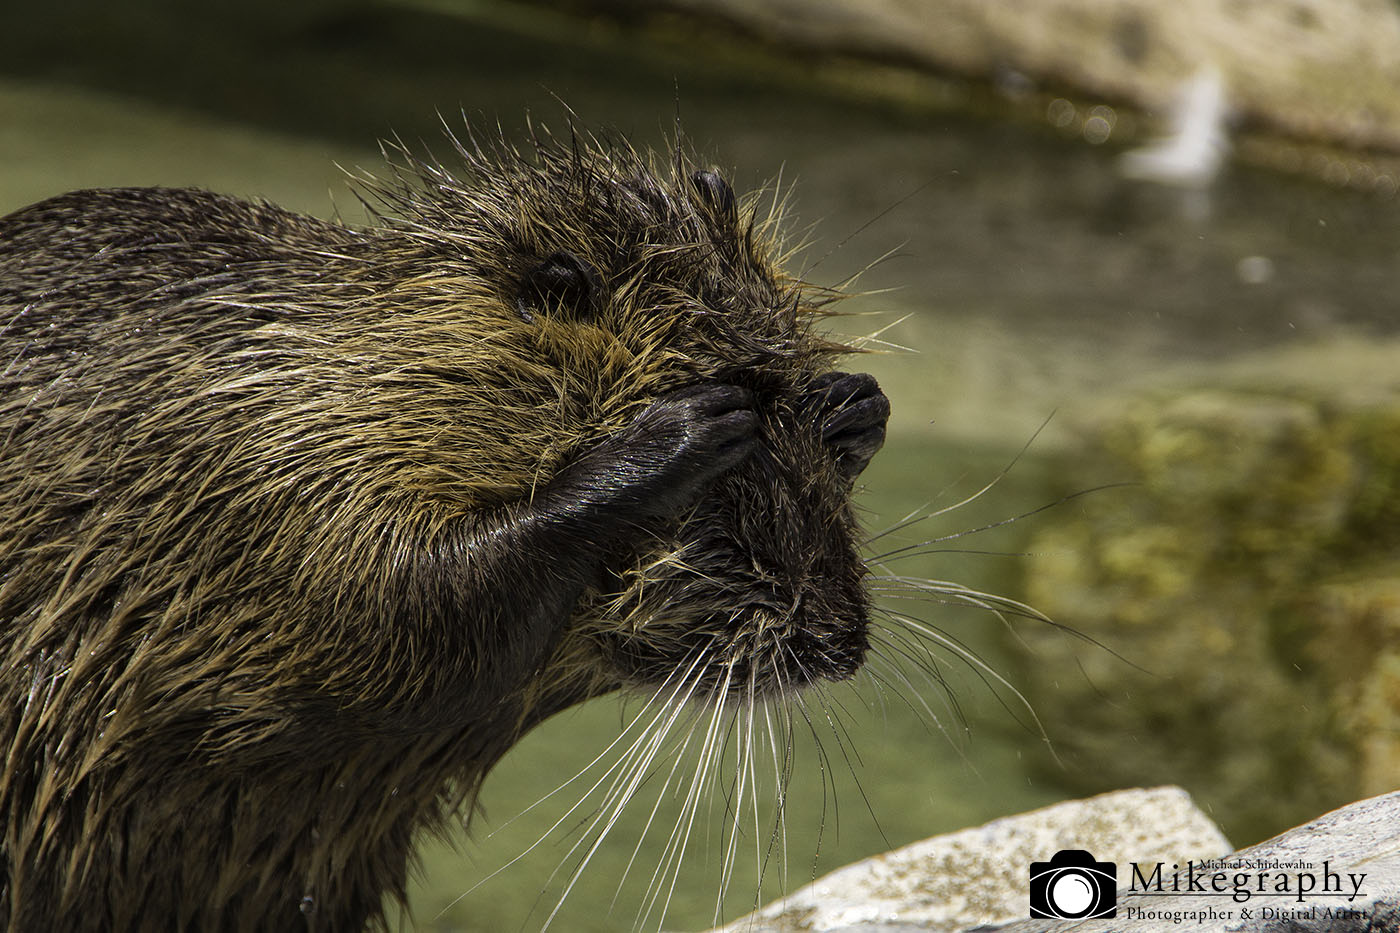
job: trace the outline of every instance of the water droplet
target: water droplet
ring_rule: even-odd
[[[1091,144],[1098,145],[1107,141],[1112,133],[1112,125],[1104,116],[1095,115],[1086,120],[1082,131],[1085,138]]]
[[[1244,283],[1254,285],[1264,284],[1274,278],[1274,263],[1266,256],[1255,255],[1241,258],[1236,266],[1237,277]]]
[[[315,905],[314,898],[309,895],[305,895],[301,900],[299,907],[301,912],[306,915],[312,914],[315,910]]]
[[[1047,108],[1047,118],[1052,125],[1061,128],[1067,128],[1076,118],[1076,108],[1071,102],[1063,98],[1056,98],[1050,102]]]

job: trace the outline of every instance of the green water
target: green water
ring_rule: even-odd
[[[882,332],[890,351],[854,363],[878,375],[894,405],[889,443],[865,475],[861,503],[872,531],[958,502],[998,475],[1053,412],[1050,424],[997,486],[973,503],[880,542],[916,544],[1010,518],[1046,503],[1046,465],[1078,413],[1152,379],[1243,354],[1336,335],[1392,334],[1400,328],[1390,300],[1400,239],[1392,204],[1235,169],[1199,204],[1176,192],[1130,187],[1114,174],[1112,144],[1096,148],[1040,127],[1007,126],[953,113],[898,114],[805,91],[800,77],[722,42],[656,46],[483,2],[450,17],[423,6],[321,2],[301,6],[242,4],[237,14],[191,16],[175,3],[35,7],[0,34],[0,212],[70,188],[101,185],[199,185],[319,213],[357,214],[334,165],[375,165],[375,139],[397,129],[407,140],[438,138],[439,113],[521,134],[525,112],[556,126],[565,122],[562,98],[588,123],[615,126],[643,145],[661,145],[679,113],[689,140],[745,189],[781,178],[799,230],[807,229],[806,275],[832,284],[868,267],[839,327],[854,333]],[[814,729],[799,726],[787,816],[785,872],[769,860],[762,899],[871,852],[1057,800],[1066,793],[1024,761],[1041,737],[1010,687],[990,687],[977,668],[942,655],[955,705],[929,684],[921,690],[937,720],[900,690],[868,679],[829,692],[830,719],[814,704]],[[594,760],[638,708],[608,699],[562,715],[527,738],[487,781],[471,836],[425,846],[423,878],[413,891],[416,929],[536,929],[552,911],[575,863],[584,807],[513,865],[582,795],[573,784],[530,808]],[[618,894],[616,879],[631,858],[656,793],[644,790],[565,902],[556,930],[613,930],[633,924],[669,833],[653,828]],[[888,570],[1016,595],[1021,551],[1037,517],[940,544]],[[702,928],[714,920],[727,804],[721,795],[701,811],[665,921],[670,929]],[[997,666],[1004,624],[985,612],[926,604],[906,608]],[[731,918],[752,906],[772,811],[749,820],[722,913]],[[1262,283],[1241,274],[1241,260],[1267,256],[1274,272]]]

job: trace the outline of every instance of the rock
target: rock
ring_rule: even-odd
[[[875,96],[917,96],[919,85],[878,69],[892,64],[917,73],[973,77],[1009,96],[1033,99],[1038,88],[1057,88],[1081,102],[1077,107],[1059,98],[1048,114],[1051,122],[1101,144],[1115,132],[1118,117],[1101,103],[1123,103],[1158,116],[1165,115],[1179,87],[1204,66],[1219,68],[1230,104],[1242,127],[1293,140],[1320,141],[1366,154],[1359,159],[1340,159],[1321,151],[1269,145],[1246,147],[1248,159],[1393,193],[1399,180],[1394,165],[1370,161],[1378,153],[1400,153],[1400,96],[1393,91],[1400,78],[1400,8],[1390,0],[1118,0],[1047,0],[989,3],[979,0],[665,0],[643,4],[633,0],[582,0],[583,5],[621,10],[627,18],[670,10],[737,26],[808,61],[821,60],[828,75],[832,61],[860,61],[875,67],[860,87]]]
[[[1189,888],[1188,871],[1173,872],[1163,865],[1160,890],[1124,892],[1123,864],[1119,862],[1119,893],[1115,918],[1095,920],[1023,920],[991,928],[1000,933],[1101,933],[1126,930],[1135,933],[1179,933],[1182,929],[1235,931],[1239,933],[1359,933],[1394,930],[1400,925],[1400,799],[1400,792],[1354,803],[1263,843],[1236,852],[1213,864],[1193,866],[1199,891],[1176,894],[1174,887]],[[1143,875],[1152,880],[1151,867],[1138,860]],[[1299,894],[1302,885],[1314,883],[1312,891]],[[1286,883],[1290,892],[1281,895],[1277,889]]]
[[[1083,638],[1049,626],[1018,626],[1014,645],[1021,671],[1015,679],[1035,707],[1060,757],[1046,770],[1082,792],[1166,780],[1186,786],[1234,839],[1258,839],[1350,800],[1400,787],[1400,364],[1400,346],[1376,346],[1389,366],[1372,372],[1344,347],[1291,355],[1279,370],[1237,377],[1218,372],[1213,388],[1162,388],[1116,405],[1085,427],[1080,448],[1060,473],[1082,489],[1100,478],[1130,485],[1089,495],[1047,517],[1026,564],[1027,601]],[[1289,374],[1333,373],[1347,384],[1335,386]]]
[[[1351,804],[1260,844],[1231,853],[1222,835],[1178,787],[1123,791],[1065,803],[931,839],[848,866],[723,929],[722,933],[912,933],[918,931],[985,933],[1166,933],[1185,929],[1247,933],[1359,933],[1396,929],[1400,918],[1400,792]],[[1109,919],[1029,919],[1031,863],[1050,860],[1062,849],[1084,849],[1100,861],[1115,863],[1116,897],[1104,901],[1117,912]]]
[[[1147,790],[1127,790],[1060,804],[926,840],[841,868],[750,916],[722,928],[728,933],[774,933],[858,930],[885,933],[908,930],[950,931],[1027,916],[1029,863],[1043,860],[1061,849],[1088,849],[1101,859],[1176,862],[1222,856],[1232,848],[1221,833],[1180,788],[1164,787]]]

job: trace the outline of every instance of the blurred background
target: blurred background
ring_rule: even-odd
[[[878,375],[895,408],[887,447],[864,475],[860,504],[880,552],[910,546],[877,573],[951,581],[1032,603],[1060,625],[932,602],[892,604],[969,649],[1006,682],[947,650],[937,653],[940,684],[912,669],[927,709],[892,675],[830,690],[823,721],[799,726],[785,822],[786,865],[760,869],[767,829],[747,839],[722,900],[724,797],[701,812],[663,918],[667,929],[704,929],[845,863],[898,845],[1077,795],[1126,786],[1181,783],[1241,847],[1400,779],[1400,384],[1394,104],[1395,3],[1105,4],[1057,0],[1007,18],[972,3],[695,2],[550,5],[486,0],[253,0],[198,9],[169,0],[108,3],[12,3],[0,33],[0,214],[72,188],[128,185],[200,186],[351,221],[362,217],[339,168],[375,168],[381,137],[445,152],[441,124],[524,138],[527,121],[615,128],[641,146],[668,147],[679,122],[688,141],[742,191],[781,181],[804,249],[796,267],[821,285],[861,275],[836,327],[855,336],[880,331],[885,350],[852,363]],[[591,781],[578,781],[535,805],[591,762],[628,721],[630,709],[612,697],[557,717],[525,740],[489,778],[471,832],[426,843],[406,930],[538,929],[570,883],[590,804],[568,813]],[[670,830],[643,792],[559,908],[554,929],[608,930],[663,922],[647,893]]]

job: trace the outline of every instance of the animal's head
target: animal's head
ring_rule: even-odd
[[[574,699],[624,685],[705,695],[763,696],[852,675],[864,660],[869,604],[850,501],[854,480],[881,441],[887,406],[873,382],[838,378],[833,362],[851,349],[827,339],[816,325],[835,293],[810,287],[786,270],[780,211],[765,196],[738,197],[721,174],[696,164],[679,146],[667,161],[656,164],[626,145],[589,138],[562,142],[545,137],[527,152],[458,145],[462,169],[414,161],[396,182],[374,184],[390,227],[422,247],[405,255],[394,274],[419,307],[427,300],[461,306],[465,287],[492,327],[472,326],[474,380],[500,383],[492,411],[501,413],[512,456],[540,465],[536,483],[576,452],[625,426],[657,396],[692,383],[714,381],[744,386],[754,394],[760,442],[753,456],[721,479],[697,507],[659,535],[642,532],[618,571],[585,595],[544,682]],[[863,402],[863,414],[843,418],[842,411]],[[558,707],[563,702],[540,697],[539,706]]]

